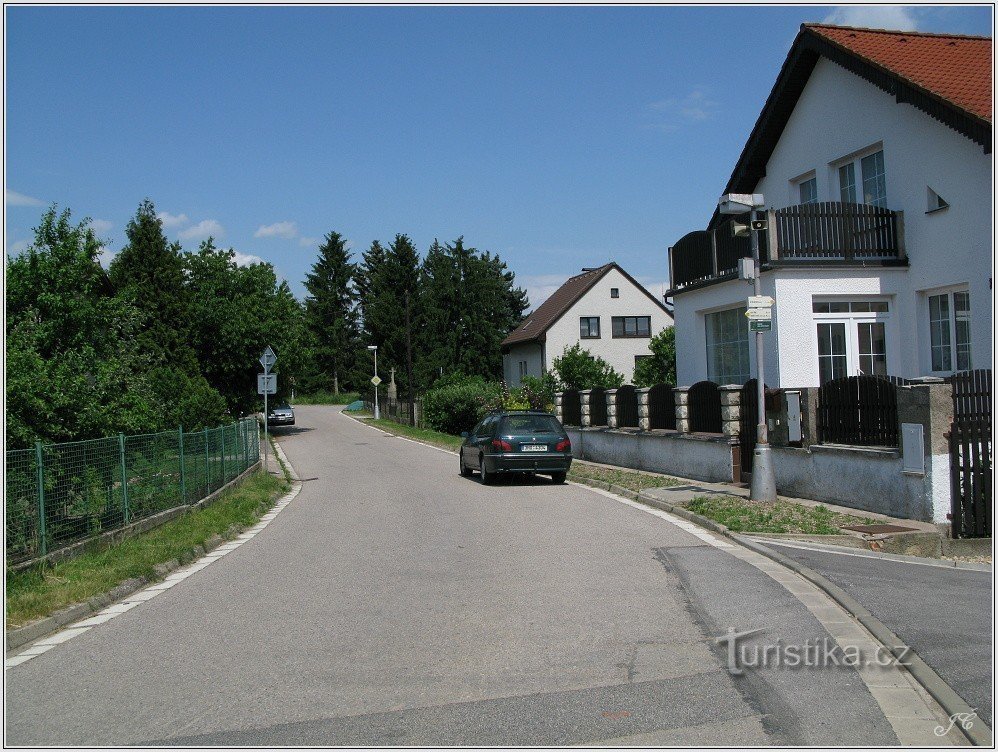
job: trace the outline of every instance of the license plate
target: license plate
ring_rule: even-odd
[[[547,445],[522,445],[521,450],[525,452],[546,452],[548,449]]]

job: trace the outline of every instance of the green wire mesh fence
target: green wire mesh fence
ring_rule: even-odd
[[[254,418],[245,418],[228,425],[191,433],[176,431],[47,445],[38,442],[34,449],[6,451],[6,560],[9,565],[31,559],[175,507],[196,503],[229,482],[260,460],[259,426]]]

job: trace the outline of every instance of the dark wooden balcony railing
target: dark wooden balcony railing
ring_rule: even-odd
[[[818,204],[797,205],[766,212],[769,231],[760,233],[760,256],[764,266],[850,264],[890,264],[905,263],[903,235],[903,213],[867,205],[823,202]],[[670,248],[671,293],[693,286],[729,278],[736,273],[738,258],[751,256],[750,238],[731,236],[731,222],[747,224],[748,215],[733,217],[712,230],[690,232]]]

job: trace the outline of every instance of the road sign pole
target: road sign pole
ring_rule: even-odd
[[[380,413],[378,395],[378,384],[375,382],[374,401],[374,417],[376,420],[380,419]],[[375,348],[374,353],[374,374],[375,378],[378,378],[377,365],[377,351]]]
[[[765,408],[765,376],[763,331],[755,331],[755,346],[757,370],[757,411],[758,417],[756,446],[753,453],[753,462],[750,487],[750,499],[756,501],[776,501],[777,495],[776,490],[774,469],[772,465]],[[755,296],[761,296],[761,264],[758,231],[755,223],[758,217],[757,209],[753,208],[750,215],[752,228],[750,232],[752,253],[755,271],[753,286]]]
[[[264,461],[265,472],[269,473],[269,460],[268,456],[269,452],[268,415],[268,393],[266,389],[264,392]]]

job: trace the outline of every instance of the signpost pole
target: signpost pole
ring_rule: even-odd
[[[269,473],[269,465],[268,452],[269,446],[268,423],[268,393],[265,388],[264,395],[264,461],[265,472]]]
[[[765,406],[765,376],[763,331],[755,330],[755,348],[757,371],[757,411],[758,417],[756,446],[754,452],[750,488],[750,499],[757,501],[775,501],[777,497],[774,470],[772,466]],[[751,224],[750,236],[754,270],[753,288],[755,296],[761,296],[761,264],[758,231],[755,227],[755,222],[758,218],[758,211],[753,207],[750,214]]]

